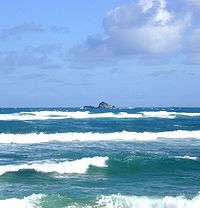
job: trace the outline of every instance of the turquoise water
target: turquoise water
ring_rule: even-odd
[[[67,108],[45,109],[0,109],[0,207],[4,208],[36,208],[40,207],[51,208],[78,207],[153,208],[196,208],[200,206],[200,108],[150,108],[118,109],[110,111],[85,111],[79,108]]]

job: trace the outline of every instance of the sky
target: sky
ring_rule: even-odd
[[[146,107],[163,106],[178,106],[195,107],[200,106],[200,24],[200,0],[194,0],[72,0],[62,0],[56,1],[42,0],[8,0],[1,2],[0,9],[1,14],[0,25],[0,107],[61,107],[91,105],[96,105],[101,101],[106,101],[118,106]]]

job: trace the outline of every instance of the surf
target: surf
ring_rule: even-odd
[[[96,157],[87,158],[83,158],[78,160],[70,161],[58,162],[50,161],[46,162],[28,163],[23,164],[7,165],[0,165],[0,175],[11,172],[16,172],[20,170],[34,170],[40,172],[46,173],[50,173],[55,172],[61,174],[67,174],[71,173],[82,174],[86,173],[90,166],[101,167],[107,167],[106,161],[108,160],[108,157],[100,157],[96,156]]]
[[[44,143],[56,141],[59,142],[65,142],[78,141],[82,142],[87,141],[153,141],[161,139],[200,139],[200,130],[192,131],[182,130],[178,130],[176,131],[153,132],[130,132],[126,131],[110,133],[98,133],[90,132],[82,133],[72,132],[64,133],[60,133],[48,134],[44,133],[16,134],[11,134],[1,133],[0,136],[0,143],[3,144],[9,143],[22,144],[29,144]]]
[[[48,120],[75,119],[96,119],[100,118],[105,119],[113,118],[118,119],[138,119],[153,118],[157,118],[174,119],[178,116],[195,117],[199,117],[200,113],[177,112],[159,111],[144,111],[132,113],[126,112],[115,112],[117,113],[110,112],[96,113],[88,111],[73,111],[75,112],[67,111],[33,111],[29,112],[24,112],[14,113],[4,114],[0,114],[0,121],[21,121],[42,120]]]
[[[58,196],[54,199],[54,204],[61,204],[60,200],[63,200],[62,204],[63,206],[58,205],[59,207],[72,208],[110,208],[114,208],[118,207],[123,208],[170,208],[199,208],[200,200],[200,194],[192,198],[187,198],[183,196],[167,196],[161,197],[139,196],[134,195],[130,196],[117,194],[107,195],[109,196],[104,195],[98,196],[93,202],[93,200],[87,203],[69,202],[72,200],[65,201],[65,198],[68,199],[68,197],[64,197]],[[4,208],[13,208],[13,204],[17,208],[42,208],[43,204],[47,207],[52,207],[49,200],[49,196],[38,194],[39,195],[33,194],[33,195],[20,199],[16,198],[12,198],[8,199],[0,200],[0,206]]]
[[[109,196],[101,196],[98,200],[97,202],[98,206],[96,207],[105,207],[114,208],[118,207],[123,208],[169,208],[199,208],[200,202],[200,195],[198,195],[192,199],[188,199],[182,196],[173,197],[169,196],[166,196],[162,198],[156,198],[145,196],[130,196],[116,195],[113,195]]]
[[[40,204],[40,200],[45,197],[45,195],[39,194],[38,195],[34,194],[33,195],[26,197],[25,197],[21,199],[15,198],[5,199],[0,200],[0,207],[3,208],[14,208],[12,207],[17,208],[41,208]]]

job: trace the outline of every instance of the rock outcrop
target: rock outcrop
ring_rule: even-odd
[[[85,106],[82,108],[86,110],[99,109],[113,109],[116,107],[114,105],[104,102],[100,102],[102,103],[99,103],[98,107],[92,106]]]
[[[109,104],[105,102],[101,102],[98,107],[98,108],[103,109],[111,109],[115,108],[115,106],[111,104]]]

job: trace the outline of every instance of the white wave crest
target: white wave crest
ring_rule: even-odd
[[[181,159],[194,160],[198,160],[198,157],[185,155],[186,156],[177,156],[174,158]]]
[[[59,162],[59,163],[51,161],[43,163],[31,163],[16,165],[4,165],[0,166],[0,175],[2,175],[8,172],[16,172],[20,170],[34,170],[39,172],[43,172],[47,173],[54,172],[61,174],[70,173],[84,174],[88,170],[89,166],[103,167],[107,167],[106,162],[108,159],[108,157],[101,157],[95,156],[97,157],[88,158],[84,158],[77,160],[71,161]]]
[[[46,133],[35,134],[37,133],[23,134],[7,134],[1,133],[0,136],[0,143],[2,144],[11,143],[28,144],[41,143],[45,143],[53,141],[63,142],[74,141],[119,141],[117,140],[124,141],[122,140],[129,141],[149,141],[156,140],[161,138],[170,139],[189,139],[193,138],[196,139],[200,139],[200,130],[194,131],[178,130],[176,131],[154,132],[126,132],[128,131],[109,133],[94,133],[90,132],[84,133],[71,133],[73,132],[66,133],[44,134]]]
[[[0,207],[3,208],[38,208],[42,207],[40,205],[40,200],[44,197],[46,196],[44,195],[39,195],[33,194],[33,195],[26,197],[25,197],[22,199],[13,198],[2,200],[0,200]]]
[[[125,112],[121,112],[116,114],[111,112],[103,113],[91,113],[88,111],[77,111],[73,112],[55,111],[38,111],[36,112],[24,112],[8,114],[0,114],[0,120],[3,121],[22,120],[28,121],[29,120],[40,120],[59,119],[85,119],[104,118],[141,118],[144,116],[141,114],[129,114]]]
[[[191,199],[187,199],[183,197],[171,197],[167,196],[163,198],[152,198],[148,197],[132,196],[110,195],[112,196],[101,196],[97,202],[98,206],[96,207],[107,208],[199,208],[200,206],[200,195],[197,196]]]
[[[142,112],[139,112],[143,114],[143,116],[147,118],[150,117],[155,118],[153,117],[157,118],[155,117],[160,118],[166,118],[173,119],[177,117],[175,116],[186,116],[191,117],[200,116],[200,113],[196,113],[180,112],[176,112],[160,111],[146,111]]]
[[[175,116],[200,116],[200,113],[196,113],[178,112],[157,111],[147,111],[136,113],[119,112],[119,113],[108,112],[102,113],[92,113],[88,111],[76,111],[72,112],[60,111],[37,111],[33,112],[23,112],[7,114],[0,114],[0,120],[3,121],[22,120],[20,121],[39,120],[60,119],[85,119],[106,118],[110,118],[125,119],[129,119],[133,118],[137,119],[144,118],[164,118],[173,119],[177,117]]]

